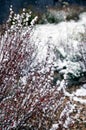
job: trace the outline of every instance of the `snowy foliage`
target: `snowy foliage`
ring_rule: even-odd
[[[11,5],[10,9],[10,13],[9,18],[7,22],[10,26],[12,25],[16,27],[17,26],[21,26],[19,27],[24,26],[32,25],[32,27],[35,23],[36,22],[37,22],[38,17],[33,15],[33,14],[29,9],[29,11],[24,8],[22,11],[22,13],[18,14],[16,14],[13,10]]]
[[[86,33],[86,19],[83,17],[86,17],[86,13],[84,13],[79,16],[80,18],[81,19],[77,22],[73,21],[67,22],[68,21],[62,22],[61,22],[58,24],[54,24],[36,25],[36,27],[33,35],[30,39],[37,42],[34,44],[38,45],[38,51],[37,60],[41,61],[46,58],[45,57],[47,52],[47,48],[48,42],[50,44],[52,49],[51,48],[50,58],[51,60],[54,54],[56,55],[55,63],[54,65],[58,72],[59,69],[59,73],[62,75],[63,73],[65,80],[66,78],[69,82],[72,81],[76,80],[75,84],[79,83],[79,80],[78,80],[83,74],[83,72],[86,76],[86,46],[86,39],[85,41]],[[73,81],[72,83],[68,83],[68,85],[72,86]],[[64,68],[66,69],[63,69]]]
[[[32,20],[30,26],[28,26],[27,22],[23,20],[23,25],[21,21],[22,19],[22,15],[16,15],[16,17],[14,13],[14,15],[17,21],[14,21],[8,30],[1,36],[0,41],[0,130],[37,130],[73,130],[74,124],[78,122],[81,123],[80,116],[79,114],[82,113],[83,107],[81,105],[80,110],[77,104],[77,99],[79,95],[80,90],[76,92],[71,94],[66,91],[66,85],[65,78],[58,80],[54,85],[55,71],[55,65],[59,64],[58,69],[61,69],[65,62],[64,58],[68,54],[65,54],[64,47],[67,51],[68,40],[65,40],[64,27],[61,35],[63,35],[64,45],[63,51],[61,50],[60,46],[62,47],[63,45],[56,46],[60,39],[57,40],[59,33],[56,33],[57,35],[52,34],[54,29],[54,33],[57,29],[61,31],[58,25],[53,28],[52,25],[46,25],[48,26],[42,29],[47,28],[46,32],[38,27],[38,31],[33,27],[34,23],[37,19],[37,16]],[[55,48],[62,52],[63,58],[57,60],[56,52],[55,54],[54,51]],[[73,48],[72,52],[76,52],[74,47],[71,42],[69,46]],[[86,124],[86,119],[82,117],[82,122]],[[79,35],[77,28],[77,33],[72,39],[74,42],[74,37]],[[67,64],[66,60],[67,69],[69,70],[70,68]],[[11,14],[13,14],[12,8],[10,10]],[[9,22],[14,19],[10,17]],[[37,37],[34,33],[34,29],[36,31]],[[83,104],[83,100],[78,100],[80,102]],[[71,37],[71,31],[68,36]],[[56,39],[52,40],[52,39],[53,36]],[[61,24],[63,25],[67,23],[66,22]],[[52,38],[49,34],[51,32]],[[75,65],[75,70],[77,67],[75,63]],[[81,25],[81,29],[83,24],[78,24]],[[47,27],[51,26],[51,29]],[[25,10],[23,8],[23,13]],[[23,15],[28,15],[24,13]],[[74,28],[75,26],[77,24],[74,24]],[[68,50],[67,53],[71,51]],[[73,74],[76,71],[74,70]],[[70,66],[74,65],[74,64],[70,65]],[[72,72],[72,67],[71,70]]]
[[[58,89],[58,85],[54,86],[53,83],[53,64],[52,60],[50,63],[49,59],[50,53],[50,48],[48,45],[48,53],[47,53],[45,62],[39,63],[35,66],[34,65],[34,59],[36,55],[36,50],[35,45],[29,42],[31,28],[28,27],[27,30],[25,27],[21,28],[19,27],[18,29],[14,30],[10,30],[6,31],[4,35],[2,37],[0,43],[0,50],[1,54],[0,61],[0,109],[0,129],[4,130],[19,129],[23,129],[24,127],[28,127],[28,129],[33,128],[31,127],[38,129],[49,129],[52,124],[54,121],[55,112],[56,112],[63,101],[63,94],[62,89],[59,93]]]

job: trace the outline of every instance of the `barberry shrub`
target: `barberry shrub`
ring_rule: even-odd
[[[48,52],[46,56],[45,61],[41,62],[36,61],[37,49],[35,43],[30,42],[30,38],[32,34],[32,30],[34,22],[37,19],[31,21],[31,26],[23,26],[20,22],[20,15],[19,18],[19,23],[13,24],[10,27],[1,37],[0,40],[0,130],[23,130],[28,129],[35,130],[49,130],[52,126],[53,124],[57,123],[58,125],[58,129],[60,129],[64,128],[64,124],[68,114],[70,115],[71,113],[61,115],[61,111],[64,111],[65,104],[64,103],[64,97],[63,90],[59,88],[59,84],[53,84],[54,68],[54,56],[51,61],[50,58],[50,52],[51,48],[52,47],[48,46],[47,51]],[[67,104],[68,108],[70,109],[69,104]],[[67,125],[69,126],[72,121],[71,119],[71,122]]]

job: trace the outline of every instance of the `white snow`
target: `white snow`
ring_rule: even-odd
[[[81,103],[82,104],[86,104],[86,99],[84,99],[77,97],[73,97],[73,100]]]
[[[64,76],[66,80],[67,74],[69,71],[75,75],[76,75],[79,73],[77,72],[81,70],[81,64],[78,62],[73,62],[71,59],[74,55],[79,53],[80,50],[79,45],[81,45],[81,44],[83,37],[82,37],[84,34],[86,30],[86,13],[82,13],[84,14],[80,15],[80,20],[77,22],[73,21],[67,22],[67,21],[54,25],[55,24],[38,25],[33,29],[30,40],[31,43],[35,43],[36,47],[37,45],[37,49],[36,53],[37,53],[36,57],[33,62],[33,64],[36,64],[40,62],[45,61],[46,57],[49,52],[48,51],[48,47],[50,47],[50,51],[49,58],[48,62],[50,63],[53,61],[53,57],[55,57],[54,66],[58,66],[59,69],[65,66],[68,68],[59,72],[64,73]],[[66,91],[65,86],[66,88],[65,80],[64,80],[60,81],[62,82],[58,81],[57,84],[59,84],[58,91],[63,90],[64,94],[64,96],[66,96],[70,97],[71,100],[77,101],[83,104],[86,104],[86,100],[78,97],[79,96],[86,96],[86,85],[83,86],[83,89],[82,87],[75,92],[71,94]],[[73,111],[75,109],[75,105],[70,102],[68,102],[68,103],[62,112],[60,116],[60,120],[65,114],[67,117],[67,118],[64,124],[64,127],[67,128],[71,121],[72,121],[70,115]],[[21,76],[20,82],[24,85],[28,84],[27,83],[27,76],[23,76],[22,78]],[[30,95],[27,95],[22,102],[22,106],[24,106],[26,102],[30,97]],[[48,85],[46,80],[46,83],[40,91],[40,92],[44,94],[45,93],[44,91],[46,87],[46,85],[48,89]],[[53,124],[51,129],[49,130],[54,130],[58,129],[58,124],[56,123],[57,124]],[[22,32],[21,39],[26,34],[28,30],[26,28],[26,32],[25,29]],[[49,65],[48,67],[42,69],[40,72],[49,71],[48,69]],[[34,72],[32,73],[33,79],[31,80],[35,81],[36,79],[37,78],[33,76],[34,74]],[[36,17],[32,22],[31,24],[33,25],[35,20],[38,18]],[[2,42],[0,45],[0,53],[2,49]],[[0,57],[0,62],[2,59],[3,53]],[[60,54],[58,57],[58,52],[55,51],[58,50]],[[61,54],[64,58],[62,60],[61,58]],[[14,122],[14,127],[16,126],[16,122]],[[45,78],[43,77],[41,77],[41,80]],[[50,77],[48,77],[48,82],[50,79]],[[34,101],[37,102],[38,100],[38,99]],[[58,106],[61,102],[61,100],[59,104],[58,102]],[[41,85],[40,83],[39,88]],[[33,110],[32,107],[31,109]],[[85,42],[84,44],[86,44]],[[56,54],[56,58],[55,56]]]
[[[20,78],[20,83],[21,81],[22,85],[26,85],[27,83],[27,76],[24,76]]]
[[[51,129],[49,130],[57,130],[58,126],[58,124],[53,124]]]
[[[72,60],[75,55],[78,55],[80,58],[80,50],[79,46],[83,46],[81,47],[84,48],[82,43],[83,35],[85,34],[86,28],[86,13],[83,13],[80,17],[81,19],[77,22],[73,21],[73,20],[69,22],[65,21],[66,22],[61,22],[58,24],[52,24],[36,25],[36,26],[33,31],[32,34],[30,41],[36,45],[37,47],[37,51],[36,62],[41,62],[45,60],[48,52],[48,46],[52,47],[51,48],[50,53],[49,59],[50,57],[50,61],[54,61],[52,60],[55,54],[56,57],[56,60],[54,64],[56,66],[60,66],[66,65],[67,67],[66,71],[64,70],[66,74],[69,72],[73,73],[75,75],[79,75],[79,73],[78,72],[85,68],[84,65],[85,67],[84,63],[74,62]],[[66,59],[61,60],[61,56],[60,55],[61,55]],[[60,54],[58,54],[58,51],[59,51]],[[84,47],[85,45],[86,43],[84,43]],[[82,67],[81,69],[81,65],[82,63]],[[57,53],[56,50],[58,50]],[[57,56],[59,55],[59,57]]]
[[[36,45],[37,47],[37,55],[35,61],[37,62],[41,62],[45,60],[48,53],[47,51],[49,45],[51,48],[49,57],[51,62],[52,60],[53,62],[53,58],[55,54],[57,57],[54,63],[54,66],[58,66],[58,69],[60,69],[65,66],[67,67],[67,69],[61,70],[60,73],[64,73],[64,79],[68,79],[67,78],[67,73],[69,73],[69,72],[75,75],[75,76],[79,75],[79,73],[80,71],[85,69],[85,66],[83,62],[74,62],[71,60],[75,58],[72,58],[77,55],[80,57],[81,55],[80,50],[81,52],[81,48],[78,47],[81,46],[85,49],[85,45],[86,43],[82,44],[83,35],[86,33],[86,13],[82,13],[84,14],[80,14],[80,20],[77,22],[76,22],[72,20],[69,22],[65,21],[58,24],[52,24],[36,25],[36,26],[33,31],[32,34],[30,41]],[[60,84],[60,88],[59,86],[58,89],[59,92],[62,88],[66,97],[67,96],[71,98],[72,99],[77,100],[76,97],[79,96],[85,96],[86,90],[83,88],[77,90],[76,92],[71,94],[66,91],[65,88],[65,81],[64,80],[60,83],[61,82],[57,82],[57,84]],[[58,51],[64,58],[62,61],[60,55],[58,58]],[[58,50],[57,52],[55,51]]]
[[[78,88],[74,94],[77,96],[86,96],[86,89],[82,87],[79,89]],[[86,87],[86,84],[85,85]]]

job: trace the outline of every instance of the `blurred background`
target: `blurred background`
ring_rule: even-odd
[[[61,6],[65,3],[63,2],[67,2],[72,5],[86,6],[86,0],[0,0],[0,24],[4,23],[7,19],[9,14],[9,9],[10,5],[13,5],[13,8],[16,13],[21,9],[26,7],[33,8],[36,10],[41,11],[43,11],[48,7]]]

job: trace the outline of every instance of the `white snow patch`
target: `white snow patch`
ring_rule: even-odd
[[[73,97],[73,100],[81,103],[82,104],[86,104],[86,99],[79,98],[77,97]]]
[[[68,116],[63,126],[66,128],[68,128],[69,124],[71,124],[71,120],[72,121],[70,117]]]
[[[51,129],[49,130],[57,130],[58,126],[58,124],[53,124]]]
[[[74,95],[79,96],[86,96],[86,89],[82,87],[79,89],[77,89],[75,93],[74,94]],[[86,86],[86,85],[85,84],[85,86]]]
[[[21,83],[24,85],[28,84],[27,83],[27,76],[24,76],[20,78]]]

